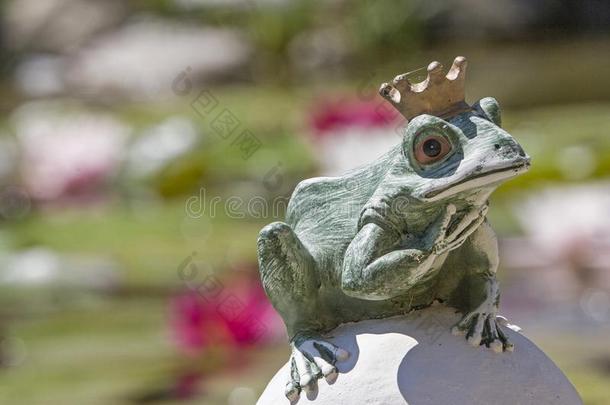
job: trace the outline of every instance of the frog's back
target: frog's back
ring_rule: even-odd
[[[353,170],[342,176],[334,177],[320,177],[304,180],[297,185],[288,205],[286,221],[315,256],[328,253],[341,255],[356,233],[360,213],[362,208],[374,193],[400,149],[396,147],[372,163]]]

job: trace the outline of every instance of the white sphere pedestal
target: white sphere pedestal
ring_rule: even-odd
[[[434,306],[402,316],[341,325],[329,334],[329,340],[352,353],[347,361],[336,363],[340,373],[335,383],[329,384],[323,379],[318,381],[317,388],[310,393],[302,392],[299,404],[314,403],[318,405],[356,404],[377,405],[403,404],[418,405],[548,405],[572,405],[583,404],[578,394],[566,377],[544,353],[520,333],[504,328],[515,347],[514,352],[496,353],[484,347],[471,347],[463,337],[451,335],[450,328],[461,318],[453,309],[440,305]],[[289,374],[287,363],[276,373],[259,399],[258,405],[289,404],[283,393]]]

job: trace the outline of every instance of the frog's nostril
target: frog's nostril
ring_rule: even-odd
[[[520,145],[517,142],[511,141],[507,142],[504,142],[496,143],[493,145],[496,151],[504,151],[500,153],[505,153],[518,155],[521,157],[525,157],[526,155],[524,151]]]
[[[521,157],[525,157],[526,155],[524,151],[520,145],[516,143],[513,148]]]

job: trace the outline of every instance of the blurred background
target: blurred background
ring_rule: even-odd
[[[289,196],[298,181],[315,175],[336,174],[372,160],[398,141],[401,121],[376,94],[380,83],[439,59],[447,68],[456,55],[468,56],[467,102],[494,95],[503,107],[503,125],[534,159],[531,172],[502,186],[493,197],[489,216],[501,239],[502,312],[554,359],[580,392],[586,404],[610,404],[610,3],[599,0],[463,0],[431,2],[420,0],[330,0],[315,2],[303,0],[5,0],[0,7],[0,404],[253,404],[267,382],[288,357],[284,326],[270,307],[258,282],[255,246],[256,234],[266,223],[282,219]]]

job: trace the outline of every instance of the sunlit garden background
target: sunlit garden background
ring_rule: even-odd
[[[0,404],[253,404],[269,379],[287,359],[288,349],[282,324],[266,300],[257,279],[256,236],[262,225],[282,218],[289,195],[300,180],[317,175],[334,175],[372,160],[398,141],[401,122],[376,93],[381,83],[437,60],[448,67],[456,55],[468,56],[467,102],[494,95],[503,107],[503,124],[533,158],[532,171],[502,187],[493,197],[489,216],[501,240],[502,312],[559,364],[588,404],[610,404],[610,4],[598,1],[514,0],[397,1],[215,0],[52,0],[8,0],[0,3],[0,334]]]

